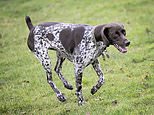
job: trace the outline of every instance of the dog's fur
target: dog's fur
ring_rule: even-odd
[[[63,102],[67,99],[64,96],[59,90],[54,83],[52,79],[51,64],[51,62],[48,54],[48,50],[51,49],[56,51],[57,53],[57,61],[55,69],[56,72],[66,88],[71,90],[73,89],[72,85],[70,85],[64,77],[61,72],[62,66],[62,64],[66,58],[72,62],[73,62],[74,66],[76,83],[76,93],[78,100],[78,104],[82,105],[84,101],[82,94],[82,73],[84,68],[91,64],[96,72],[99,78],[99,79],[96,84],[96,85],[93,86],[91,90],[91,94],[95,94],[102,85],[103,85],[104,81],[104,76],[100,66],[97,58],[104,52],[109,45],[114,45],[119,51],[123,53],[127,52],[126,45],[127,47],[130,43],[125,37],[126,33],[123,25],[116,23],[106,24],[102,25],[94,26],[79,24],[69,24],[53,22],[49,22],[37,25],[38,26],[33,26],[29,16],[26,16],[25,20],[30,31],[28,39],[28,46],[30,50],[34,53],[41,63],[45,70],[47,76],[47,80],[53,90],[56,94],[58,99]]]

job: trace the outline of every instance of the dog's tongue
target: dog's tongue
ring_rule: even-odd
[[[114,44],[114,45],[120,52],[124,53],[128,52],[127,51],[126,47],[122,47],[117,45],[118,44]]]
[[[126,53],[127,51],[127,49],[125,48],[120,47],[122,53]]]

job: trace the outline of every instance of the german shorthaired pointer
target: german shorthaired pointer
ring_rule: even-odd
[[[114,45],[120,52],[125,53],[127,52],[126,46],[129,46],[130,42],[126,39],[126,33],[123,25],[116,23],[106,24],[102,25],[94,26],[79,24],[70,24],[54,22],[49,22],[37,25],[38,26],[33,26],[33,25],[29,16],[26,16],[25,19],[28,27],[30,31],[27,44],[28,44],[29,49],[34,53],[43,66],[47,76],[47,81],[50,85],[53,90],[56,94],[58,99],[63,102],[67,99],[64,96],[58,89],[52,80],[51,63],[48,53],[48,49],[55,50],[57,54],[57,60],[56,65],[54,70],[56,72],[66,88],[71,90],[73,89],[72,85],[70,85],[64,77],[61,72],[62,66],[62,64],[66,58],[72,62],[73,62],[74,66],[76,85],[76,93],[78,100],[78,104],[81,105],[85,102],[84,101],[82,94],[82,77],[83,69],[89,65],[89,64],[93,64],[92,65],[97,74],[99,78],[99,79],[96,84],[96,85],[93,86],[91,90],[91,94],[95,94],[102,85],[103,85],[104,81],[104,76],[97,58],[104,52],[109,45]]]

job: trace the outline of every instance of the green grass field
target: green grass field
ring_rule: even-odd
[[[154,114],[154,6],[154,0],[84,0],[64,0],[66,1],[58,0],[0,0],[0,114],[7,114],[11,115],[16,114],[28,114],[70,115],[102,115],[106,114],[125,115],[131,115],[143,114],[150,115]],[[83,85],[83,94],[86,101],[85,106],[78,106],[75,92],[74,71],[73,64],[68,61],[64,62],[63,73],[65,77],[74,87],[73,91],[70,91],[64,88],[61,82],[55,72],[53,72],[53,79],[60,90],[64,93],[67,98],[67,101],[63,103],[59,102],[46,80],[46,75],[41,65],[35,57],[29,50],[27,46],[27,37],[29,32],[24,19],[26,15],[30,16],[34,25],[38,24],[41,22],[54,21],[70,23],[78,23],[95,25],[113,22],[123,22],[127,31],[127,38],[132,41],[127,54],[120,54],[112,45],[108,50],[110,54],[110,59],[103,60],[101,56],[99,59],[104,72],[106,81],[104,85],[95,95],[91,95],[90,91],[92,87],[96,82],[98,78],[93,69],[91,65],[84,70]],[[55,66],[55,52],[50,51],[50,57],[52,57],[52,65]]]

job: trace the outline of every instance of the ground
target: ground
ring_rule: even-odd
[[[77,0],[76,1],[70,0],[43,0],[1,0],[0,3],[0,114],[45,114],[68,115],[66,114],[75,115],[90,115],[113,114],[150,114],[154,114],[154,28],[154,14],[153,16],[154,8],[153,6],[154,2],[153,0],[116,0],[118,1],[110,0],[83,0],[85,1]],[[77,23],[95,25],[113,22],[121,22],[125,25],[127,32],[127,37],[131,42],[127,55],[119,53],[112,45],[108,50],[111,57],[105,61],[100,57],[101,66],[104,72],[105,78],[105,85],[94,95],[89,94],[91,89],[98,79],[96,74],[91,66],[85,69],[83,77],[83,92],[86,102],[84,106],[78,106],[75,94],[75,84],[73,64],[67,61],[64,64],[63,72],[66,78],[74,86],[74,90],[70,91],[64,88],[61,82],[55,72],[53,72],[53,79],[60,90],[64,93],[67,98],[67,101],[63,103],[59,102],[49,85],[47,83],[45,73],[41,65],[35,57],[29,50],[27,46],[27,38],[29,31],[25,23],[24,16],[30,15],[34,25],[44,22],[50,21],[72,23]],[[55,52],[51,51],[50,56],[52,59],[53,68],[56,60],[55,56]]]

